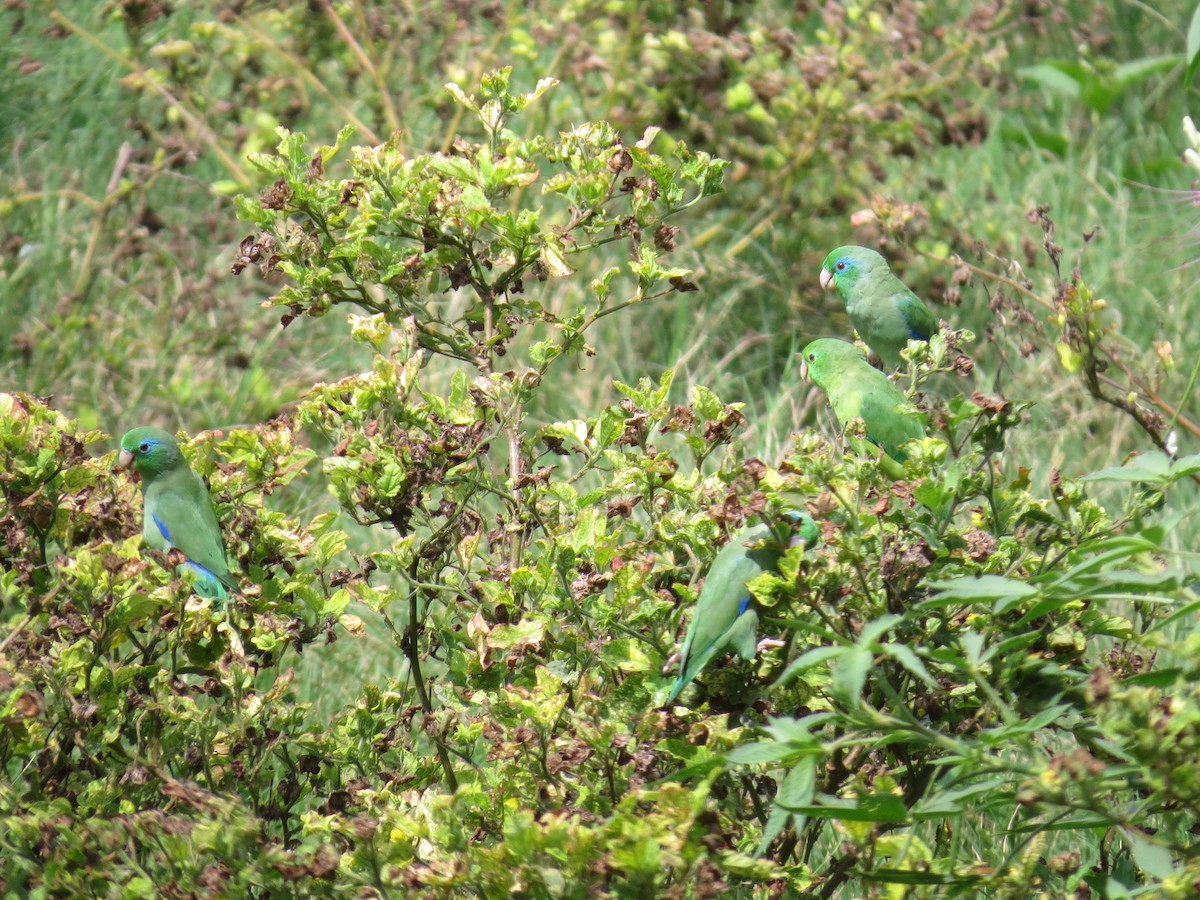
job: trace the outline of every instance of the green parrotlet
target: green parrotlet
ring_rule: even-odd
[[[877,252],[865,247],[849,245],[838,248],[829,253],[823,264],[820,279],[822,288],[836,287],[845,304],[851,323],[861,338],[889,369],[896,369],[901,362],[900,353],[910,339],[927,341],[939,328],[937,318],[904,283],[892,273],[886,260]]]
[[[843,431],[854,418],[861,418],[865,425],[867,439],[880,448],[896,463],[901,463],[908,457],[902,447],[905,442],[926,436],[920,414],[901,408],[909,401],[885,374],[871,366],[857,347],[845,341],[825,338],[813,341],[802,350],[802,359],[810,378],[825,392],[839,426]],[[891,477],[900,477],[904,469],[895,465],[884,468]]]
[[[754,659],[758,649],[757,638],[758,613],[746,584],[764,571],[774,571],[783,550],[772,527],[765,523],[741,530],[717,555],[706,577],[680,653],[679,673],[666,701],[671,704],[711,660],[729,650],[736,651],[744,660]],[[791,513],[791,545],[802,544],[811,548],[819,539],[819,528],[808,513]]]
[[[191,469],[172,434],[160,428],[141,427],[128,431],[122,438],[117,467],[123,468],[133,464],[141,477],[144,502],[143,523],[143,540],[147,546],[165,552],[173,548],[181,550],[188,559],[177,570],[189,569],[195,575],[194,590],[201,596],[223,600],[238,587],[228,568],[221,533],[210,496],[202,479]]]

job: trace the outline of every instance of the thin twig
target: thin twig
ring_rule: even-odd
[[[88,30],[56,10],[50,12],[51,19],[135,74],[139,76],[141,84],[158,94],[192,126],[196,129],[202,141],[222,163],[243,189],[249,191],[253,186],[243,167],[236,162],[224,148],[220,140],[199,114],[183,101],[177,98],[154,78],[146,68],[114,50]]]
[[[401,126],[397,112],[386,83],[379,73],[370,58],[334,9],[330,0],[320,0],[322,8],[337,30],[361,66],[369,73],[377,88],[390,131],[399,131]]]
[[[408,659],[410,669],[421,706],[428,719],[432,718],[434,710],[423,677],[418,650],[418,590],[409,590],[409,621],[403,639],[403,648]],[[448,785],[451,791],[456,791],[458,786],[451,762],[440,735],[430,730],[426,732],[433,742]],[[414,557],[411,567],[410,574],[415,581],[418,558]]]
[[[93,261],[103,233],[108,214],[119,199],[127,193],[121,189],[121,180],[133,154],[132,145],[127,141],[120,145],[109,182],[106,188],[105,196],[98,209],[74,286],[73,296],[81,300],[85,298],[93,280]]]

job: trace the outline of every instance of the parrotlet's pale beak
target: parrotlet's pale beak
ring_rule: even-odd
[[[115,467],[117,469],[127,468],[132,463],[134,458],[132,453],[128,450],[122,449],[119,454]]]
[[[822,269],[820,275],[820,284],[822,288],[829,289],[833,284],[834,277],[832,272],[826,269]]]

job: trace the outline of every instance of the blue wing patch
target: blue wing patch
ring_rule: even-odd
[[[910,315],[908,310],[904,310],[903,314],[905,322],[908,326],[908,336],[912,339],[928,341],[932,335],[919,329],[914,323],[910,321]]]
[[[170,533],[164,522],[156,514],[152,514],[152,518],[164,539],[171,543]]]
[[[189,559],[185,560],[185,565],[192,570],[199,576],[215,580],[218,580],[216,575],[204,566]]]
[[[747,609],[751,601],[751,597],[747,596],[748,597],[743,598],[739,606],[738,611],[739,616],[744,613]]]

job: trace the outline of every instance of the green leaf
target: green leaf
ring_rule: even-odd
[[[561,240],[548,239],[543,242],[540,252],[540,259],[550,277],[556,278],[569,276],[574,272],[564,255]]]
[[[967,655],[967,659],[972,669],[979,669],[986,660],[991,658],[995,650],[985,650],[984,636],[978,632],[970,630],[963,633],[961,637],[961,644]]]
[[[817,742],[813,735],[811,730],[834,717],[832,713],[814,713],[798,718],[786,717],[772,718],[766,730],[777,740],[789,742],[804,747],[817,747]]]
[[[757,881],[768,881],[781,878],[786,874],[785,870],[772,860],[760,859],[738,852],[724,852],[718,856],[718,862],[721,868],[733,875]]]
[[[1165,55],[1149,56],[1119,64],[1111,80],[1116,84],[1118,95],[1126,89],[1140,81],[1181,64],[1186,58],[1179,54],[1163,54]]]
[[[117,603],[109,614],[112,623],[124,628],[136,623],[143,622],[161,608],[161,604],[150,595],[146,593],[139,592],[123,599]]]
[[[782,804],[795,807],[803,806],[810,803],[815,793],[816,783],[816,767],[817,759],[814,755],[802,760],[792,768],[779,787],[776,797],[776,802]]]
[[[930,686],[936,688],[937,684],[924,665],[910,647],[900,644],[888,643],[879,646],[881,652],[894,658],[907,670]]]
[[[568,546],[577,551],[583,551],[595,547],[597,543],[603,539],[608,515],[603,507],[589,506],[579,510],[575,526],[567,543]]]
[[[295,167],[299,168],[307,165],[308,159],[305,151],[306,137],[302,132],[292,132],[284,126],[276,126],[275,131],[279,138],[278,151],[279,155],[290,161]]]
[[[901,796],[890,793],[876,793],[860,797],[857,804],[866,821],[896,823],[902,823],[908,821],[908,811]]]
[[[1014,778],[1010,776],[991,779],[954,790],[936,791],[921,801],[910,811],[914,820],[932,820],[961,813],[964,809],[977,807],[976,798],[998,794],[1003,791],[1011,792]]]
[[[1157,879],[1164,879],[1171,875],[1174,870],[1173,857],[1168,849],[1151,841],[1139,832],[1131,828],[1123,828],[1122,833],[1129,847],[1135,864],[1144,872]]]
[[[773,740],[745,744],[737,747],[725,754],[725,759],[732,764],[743,765],[752,765],[778,761],[788,757],[797,752],[795,747],[787,743]]]
[[[831,673],[832,681],[829,692],[839,703],[848,708],[856,708],[861,702],[861,697],[868,673],[875,657],[871,651],[857,646],[846,650],[838,658],[834,665]]]
[[[1175,460],[1172,464],[1170,470],[1171,480],[1175,481],[1183,478],[1192,476],[1200,471],[1200,454],[1194,454]]]
[[[1187,67],[1184,82],[1185,87],[1190,87],[1193,83],[1197,68],[1200,64],[1200,4],[1197,5],[1192,14],[1186,38],[1186,51]]]
[[[774,687],[781,687],[785,685],[800,673],[819,665],[846,652],[846,648],[840,647],[825,646],[815,648],[806,652],[791,662],[775,682]]]
[[[323,616],[331,615],[336,616],[340,616],[350,602],[351,598],[350,592],[344,588],[340,588],[328,597],[321,607],[319,612]]]
[[[766,853],[772,843],[783,831],[789,821],[799,820],[796,825],[797,830],[803,827],[804,819],[791,813],[780,805],[774,804],[771,808],[761,839],[755,850],[755,855],[760,856]]]
[[[936,592],[935,601],[941,603],[948,600],[959,602],[973,603],[987,601],[994,601],[1005,609],[1021,601],[1037,595],[1038,589],[1025,582],[994,575],[966,576],[946,581],[933,583],[928,586]],[[996,609],[997,615],[1001,609]]]
[[[795,807],[784,807],[791,811],[816,818],[831,819],[842,821],[903,823],[908,821],[908,812],[901,797],[896,794],[868,794],[860,797],[853,801],[845,801],[834,798],[823,798],[822,804],[812,804]]]
[[[756,850],[756,856],[765,853],[770,844],[782,831],[790,818],[798,832],[804,825],[804,816],[791,813],[787,807],[802,807],[810,804],[815,794],[817,756],[810,756],[803,759],[791,769],[780,784],[775,799],[764,833]]]
[[[1099,482],[1097,481],[1163,484],[1169,483],[1171,479],[1171,464],[1169,458],[1162,451],[1154,450],[1143,454],[1138,454],[1123,466],[1103,469],[1084,476],[1078,479],[1083,482]]]
[[[535,647],[539,645],[545,636],[547,623],[540,619],[527,618],[514,625],[504,624],[495,626],[487,635],[487,646],[496,649],[510,649],[520,647]]]
[[[1004,139],[1022,145],[1030,144],[1057,156],[1062,157],[1066,155],[1070,149],[1072,143],[1069,137],[1059,132],[1053,132],[1038,128],[1031,127],[1025,122],[1019,127],[1009,124],[1002,125],[1000,129],[1001,134]]]
[[[430,158],[429,164],[432,170],[445,177],[469,184],[473,184],[479,182],[479,174],[471,162],[461,157],[436,155]]]
[[[913,496],[931,511],[940,516],[947,510],[954,497],[954,491],[947,486],[943,485],[936,480],[930,479],[919,484],[913,491]]]
[[[1080,94],[1081,84],[1079,79],[1072,75],[1065,72],[1058,66],[1050,64],[1040,64],[1035,66],[1020,68],[1017,73],[1023,79],[1035,82],[1073,99],[1077,99]]]
[[[601,650],[600,657],[606,664],[624,672],[647,672],[655,667],[647,655],[643,652],[641,643],[625,638],[607,641]]]
[[[322,568],[326,566],[340,553],[346,549],[348,537],[344,531],[338,530],[331,530],[321,535],[316,541],[310,553],[310,558],[315,566]]]
[[[876,640],[902,620],[902,616],[895,614],[886,614],[863,625],[858,636],[858,641],[861,646],[869,646],[875,644]]]
[[[444,89],[462,106],[467,109],[474,112],[478,112],[478,106],[474,100],[457,84],[453,82],[449,82],[444,85]]]
[[[1041,832],[1070,831],[1084,831],[1094,829],[1106,829],[1114,824],[1111,818],[1091,813],[1080,813],[1080,814],[1049,822],[1040,820],[1028,823],[1012,826],[1009,831],[1015,834],[1021,834]]]
[[[388,461],[384,466],[376,484],[376,488],[381,496],[389,499],[395,497],[404,486],[406,479],[404,468],[395,461]]]

